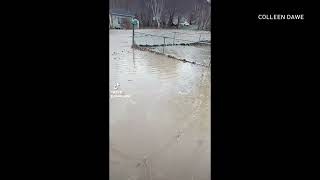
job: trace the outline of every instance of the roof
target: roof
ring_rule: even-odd
[[[114,9],[110,9],[109,12],[111,15],[116,15],[120,16],[133,17],[135,16],[134,13],[130,12],[125,9],[124,9],[112,8]]]

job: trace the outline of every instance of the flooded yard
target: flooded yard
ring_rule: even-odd
[[[136,44],[141,45],[150,45],[171,44],[175,44],[188,43],[202,41],[206,41],[211,40],[211,33],[207,31],[195,31],[187,30],[165,29],[138,29],[136,30],[135,31],[135,40]],[[167,37],[164,41],[163,37]]]
[[[110,90],[110,148],[109,155],[110,179],[116,180],[211,180],[210,133],[210,97],[211,79],[210,68],[182,62],[160,55],[131,48],[132,38],[132,30],[109,30],[110,40],[109,44],[110,52],[109,58],[110,76],[109,84]],[[197,58],[201,61],[208,61],[202,57],[204,52],[211,54],[209,49],[197,49],[196,53],[200,55],[189,58]],[[177,51],[173,47],[166,52]],[[183,54],[188,54],[188,50],[182,50]],[[160,30],[144,30],[150,32]]]
[[[205,45],[207,46],[164,46],[166,47],[161,46],[155,47],[150,48],[151,50],[168,55],[170,55],[180,59],[185,59],[190,62],[194,62],[205,65],[209,65],[210,64],[211,56],[211,50],[209,45]]]

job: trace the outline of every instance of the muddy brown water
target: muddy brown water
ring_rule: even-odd
[[[117,180],[209,180],[211,176],[210,139],[210,96],[211,80],[209,68],[194,65],[189,63],[185,63],[159,55],[130,48],[132,30],[110,30],[110,54],[109,58],[110,76],[110,93],[121,92],[120,96],[110,98],[110,142],[109,157],[110,179]],[[118,83],[118,87],[113,86]]]
[[[180,59],[185,59],[185,60],[190,62],[194,62],[207,66],[209,66],[211,58],[211,49],[209,45],[205,46],[169,46],[149,48],[150,49],[153,51],[173,56]]]

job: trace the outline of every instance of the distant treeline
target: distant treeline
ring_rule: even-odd
[[[179,24],[187,22],[190,25],[196,26],[197,29],[202,30],[211,30],[211,3],[206,0],[109,0],[109,8],[112,9],[113,8],[124,9],[131,12],[135,14],[136,18],[140,21],[140,28],[179,28]]]

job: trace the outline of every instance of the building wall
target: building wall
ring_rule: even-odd
[[[132,17],[126,17],[122,16],[112,15],[112,28],[120,27],[124,29],[131,29],[132,27],[131,22],[130,24],[131,18]]]
[[[120,24],[119,17],[117,16],[111,15],[112,23],[112,28],[114,28],[118,27],[121,23]]]

